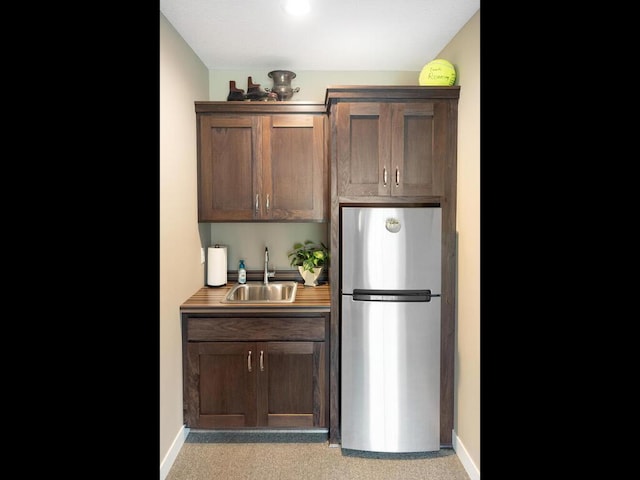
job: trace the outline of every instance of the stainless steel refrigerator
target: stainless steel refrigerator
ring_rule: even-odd
[[[440,450],[440,367],[441,247],[442,212],[440,207],[341,207],[341,447],[348,449],[383,452],[412,452],[435,451]]]

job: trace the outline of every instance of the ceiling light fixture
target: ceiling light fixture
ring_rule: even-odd
[[[310,4],[309,0],[285,0],[284,7],[285,11],[291,15],[298,16],[306,14],[310,11]]]

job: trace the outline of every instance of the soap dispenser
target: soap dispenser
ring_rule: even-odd
[[[241,284],[245,284],[246,282],[246,269],[243,258],[239,261],[238,274],[238,283]]]

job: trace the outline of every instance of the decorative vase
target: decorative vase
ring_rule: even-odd
[[[276,70],[268,73],[268,76],[274,80],[274,84],[272,89],[265,89],[269,92],[272,92],[277,94],[279,100],[282,101],[289,100],[295,92],[296,94],[300,89],[299,87],[293,88],[291,86],[291,82],[296,76],[295,72],[284,70]]]
[[[317,286],[317,280],[321,273],[323,267],[318,267],[314,268],[314,272],[308,271],[309,270],[304,270],[303,266],[299,266],[298,269],[300,274],[304,280],[304,286]]]

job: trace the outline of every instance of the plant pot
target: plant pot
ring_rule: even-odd
[[[317,286],[317,280],[321,273],[323,267],[318,267],[314,268],[314,272],[308,271],[309,270],[304,270],[302,266],[298,267],[299,272],[302,277],[304,281],[304,286]]]

